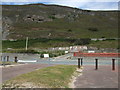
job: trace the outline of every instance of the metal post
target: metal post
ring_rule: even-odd
[[[115,59],[112,59],[112,70],[115,70]]]
[[[4,57],[3,61],[4,59],[3,64],[5,68],[5,64],[6,56],[4,56]]]
[[[7,56],[7,63],[9,60],[9,56]]]
[[[95,65],[96,63],[95,70],[99,69],[98,68],[98,59],[95,59]]]
[[[18,59],[17,61],[17,57],[15,57],[15,61],[13,61],[17,63]]]
[[[80,58],[78,58],[78,68],[80,68]]]
[[[81,58],[81,67],[83,64],[83,58]]]

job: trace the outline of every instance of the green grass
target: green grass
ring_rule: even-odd
[[[67,47],[75,45],[84,45],[96,47],[107,48],[118,48],[118,40],[110,40],[100,41],[96,41],[84,40],[84,42],[77,39],[61,39],[63,38],[59,39],[49,39],[41,38],[39,39],[29,39],[28,44],[28,48],[30,52],[31,49],[33,53],[35,53],[34,49],[37,48],[38,50],[41,49],[45,49],[53,47]],[[25,40],[10,41],[6,40],[8,41],[2,41],[2,46],[3,52],[14,52],[16,51],[16,53],[19,52],[25,51]],[[7,50],[7,48],[11,48],[16,50],[8,50]]]
[[[108,40],[106,41],[100,41],[92,42],[89,44],[87,45],[89,46],[101,48],[112,48],[117,49],[118,47],[118,40]]]
[[[72,39],[62,39],[64,38],[56,39],[58,38],[54,39],[49,39],[41,38],[39,39],[29,39],[28,43],[28,47],[31,48],[39,48],[43,49],[43,48],[58,47],[64,47],[72,45],[73,43],[71,43],[72,41]],[[2,48],[5,49],[9,48],[18,49],[25,48],[25,38],[24,40],[10,41],[9,40],[5,41],[2,42]],[[76,40],[77,39],[73,40],[73,42]]]
[[[117,15],[118,13],[114,11],[90,11],[88,12],[84,10],[82,10],[83,13],[81,14],[73,11],[77,9],[69,8],[69,11],[67,7],[53,6],[44,6],[40,7],[39,5],[24,5],[20,6],[16,5],[15,6],[11,5],[11,6],[4,5],[3,8],[3,16],[8,17],[12,22],[12,28],[10,31],[10,33],[7,38],[20,39],[25,39],[27,36],[33,38],[48,38],[49,33],[51,33],[50,39],[51,38],[102,38],[100,37],[113,38],[118,37],[118,19]],[[39,23],[32,21],[24,21],[23,18],[24,18],[28,15],[33,16],[31,15],[42,16],[46,18],[49,17],[49,18],[53,17],[53,14],[60,15],[65,15],[65,17],[63,18],[57,19],[59,18],[53,18],[52,21],[50,21]],[[95,32],[94,32],[87,29],[91,28],[96,28],[99,30]],[[16,19],[15,15],[19,15],[18,21],[16,21]],[[96,14],[93,16],[88,14],[93,13]],[[73,32],[68,32],[69,29],[73,30],[71,31]],[[74,16],[77,15],[77,17]],[[15,9],[17,8],[18,10]],[[79,11],[81,11],[80,9]],[[85,13],[87,14],[84,14]],[[112,19],[114,20],[111,20]]]
[[[29,39],[28,43],[28,47],[31,48],[42,48],[57,47],[68,46],[72,44],[70,43],[69,39],[49,39],[41,38],[39,39]],[[2,44],[3,45],[2,48],[4,49],[8,48],[12,48],[16,49],[25,48],[25,38],[24,40],[10,41],[6,40],[8,41],[3,41]]]
[[[15,62],[10,62],[12,61],[5,62],[7,61],[3,62],[0,61],[0,64],[10,65],[14,64],[18,64]]]
[[[70,82],[71,77],[75,71],[76,70],[76,66],[74,65],[58,65],[56,66],[49,67],[42,69],[41,69],[25,74],[18,76],[15,78],[8,81],[4,83],[3,87],[8,87],[6,86],[11,87],[9,86],[18,87],[26,87],[24,86],[25,84],[26,83],[32,83],[34,86],[46,88],[64,88],[68,87],[68,83]]]

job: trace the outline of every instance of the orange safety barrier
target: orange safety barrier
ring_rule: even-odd
[[[119,57],[120,55],[120,53],[86,53],[74,52],[74,55],[72,56],[79,57]]]

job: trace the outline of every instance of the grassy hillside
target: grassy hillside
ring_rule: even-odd
[[[3,35],[7,35],[6,36],[5,38],[10,39],[24,39],[27,37],[32,38],[30,39],[37,38],[81,38],[102,38],[100,37],[111,38],[118,37],[118,23],[117,21],[118,17],[117,16],[118,12],[116,11],[92,11],[84,10],[73,8],[61,6],[53,5],[34,4],[32,5],[20,5],[22,6],[16,5],[3,5]]]
[[[28,47],[31,48],[42,48],[40,49],[44,48],[57,47],[63,47],[73,45],[82,44],[80,45],[88,43],[91,41],[89,39],[85,39],[89,42],[87,42],[83,39],[84,40],[70,39],[48,39],[43,38],[39,39],[29,39],[28,43]],[[25,40],[22,40],[12,41],[7,40],[2,42],[3,46],[2,44],[3,48],[4,49],[11,48],[16,49],[25,48],[25,44],[26,44]]]
[[[118,42],[119,44],[118,40],[108,40],[104,41],[101,41],[91,42],[88,46],[96,47],[101,48],[112,48],[117,49],[119,47]]]
[[[29,39],[28,44],[28,48],[30,49],[39,48],[37,49],[42,49],[54,47],[65,47],[75,45],[83,45],[96,47],[101,48],[118,48],[118,40],[113,40],[97,41],[92,41],[88,39],[47,39],[43,38],[41,39]],[[25,40],[10,41],[6,40],[8,41],[3,41],[2,46],[3,50],[6,50],[7,48],[20,49],[25,49]]]

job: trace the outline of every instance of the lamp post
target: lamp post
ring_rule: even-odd
[[[28,48],[28,37],[26,37],[26,51]]]

